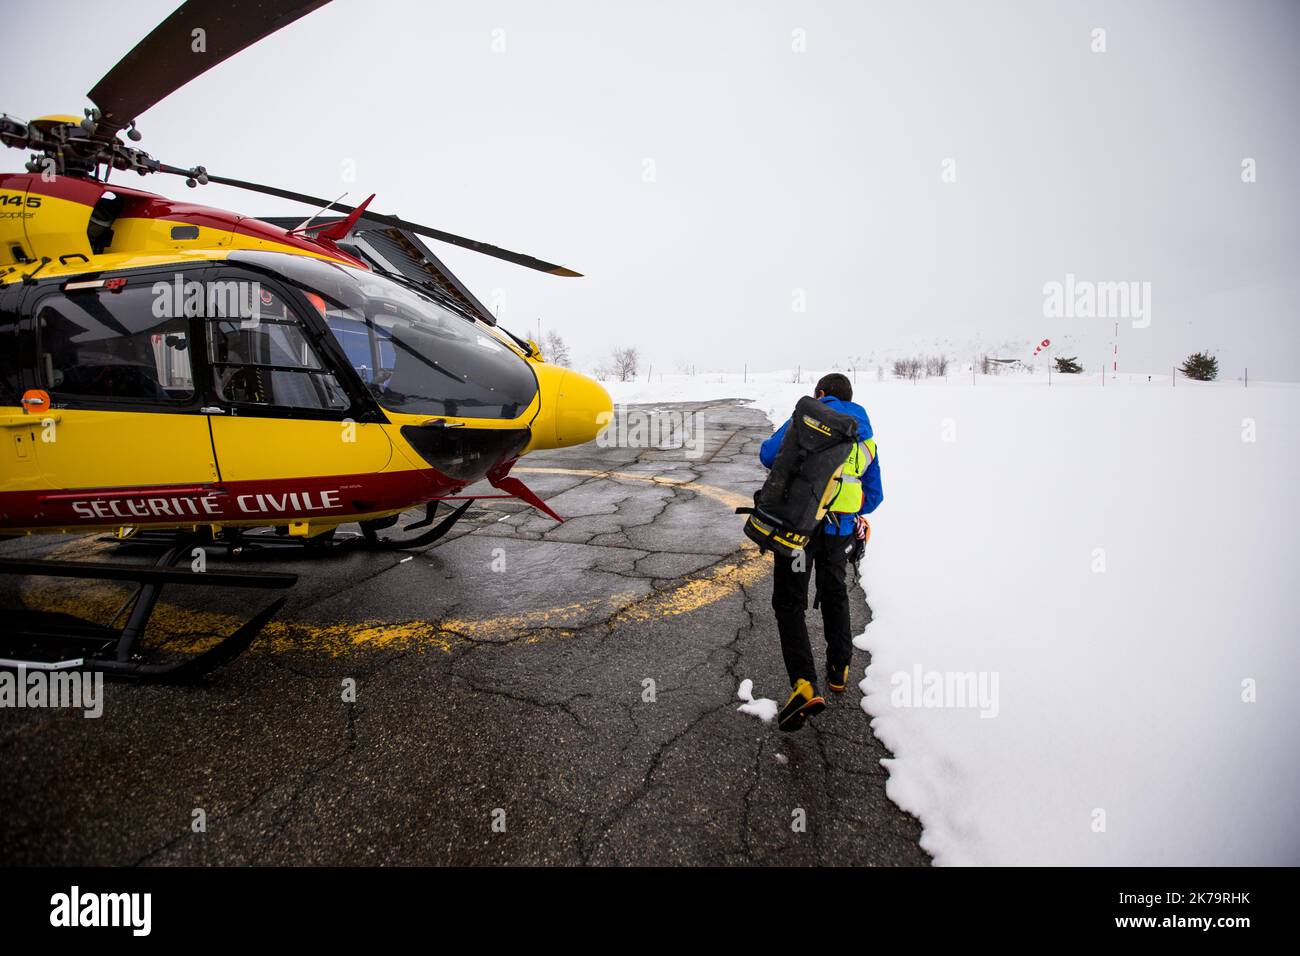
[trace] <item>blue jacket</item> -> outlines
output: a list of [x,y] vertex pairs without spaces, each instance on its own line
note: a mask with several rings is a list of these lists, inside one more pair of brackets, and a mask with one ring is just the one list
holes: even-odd
[[[877,454],[862,476],[863,504],[859,513],[868,514],[874,511],[883,500],[883,495],[878,448]],[[871,424],[864,408],[856,403],[825,395],[821,400],[834,410],[851,415],[858,420],[858,441],[874,438]],[[790,423],[788,419],[772,436],[763,442],[759,455],[761,463],[767,468],[771,468]],[[854,528],[854,519],[852,515],[826,516],[826,530],[829,534],[852,535]]]

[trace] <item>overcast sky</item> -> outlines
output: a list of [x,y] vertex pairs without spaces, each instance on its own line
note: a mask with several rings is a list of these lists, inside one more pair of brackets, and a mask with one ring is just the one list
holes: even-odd
[[[636,344],[658,367],[818,367],[917,338],[996,341],[1072,337],[1099,359],[1114,325],[1104,318],[1045,318],[1043,284],[1064,280],[1150,282],[1150,328],[1120,330],[1125,363],[1160,371],[1192,347],[1216,348],[1228,368],[1249,364],[1253,377],[1300,378],[1298,345],[1300,2],[745,2],[406,2],[337,0],[194,81],[140,118],[142,147],[164,161],[327,196],[379,194],[373,208],[572,266],[587,277],[562,280],[440,245],[437,250],[513,329],[556,328],[569,340],[579,365],[595,365],[614,344]],[[22,118],[81,110],[93,83],[175,6],[176,0],[46,1],[7,8],[8,36],[40,39],[7,46],[0,109]],[[309,214],[303,207],[211,186],[191,192],[177,179],[129,183],[251,214]],[[1242,182],[1242,162],[1254,159],[1256,182]],[[20,170],[24,157],[14,150],[4,168]]]

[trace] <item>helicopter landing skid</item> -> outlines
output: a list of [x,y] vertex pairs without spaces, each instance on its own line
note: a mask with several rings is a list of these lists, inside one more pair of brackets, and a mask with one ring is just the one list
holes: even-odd
[[[0,648],[0,668],[52,671],[99,671],[110,677],[171,684],[191,683],[243,652],[287,600],[281,596],[208,650],[173,663],[148,662],[136,649],[166,584],[269,589],[286,589],[297,582],[296,574],[247,571],[197,571],[175,565],[187,556],[192,541],[174,545],[152,566],[102,562],[0,560],[0,574],[136,582],[136,592],[121,606],[108,625],[94,623],[69,614],[25,610],[6,614],[10,626]],[[119,629],[112,625],[129,608],[126,624]]]
[[[379,532],[396,524],[396,517],[379,522],[362,522],[361,527],[368,548],[378,550],[398,550],[414,548],[433,543],[445,535],[465,513],[474,500],[471,498],[455,509],[430,530],[413,538],[402,540],[380,538]],[[426,514],[423,519],[403,527],[402,531],[413,531],[433,524],[440,501],[434,500],[426,504]]]

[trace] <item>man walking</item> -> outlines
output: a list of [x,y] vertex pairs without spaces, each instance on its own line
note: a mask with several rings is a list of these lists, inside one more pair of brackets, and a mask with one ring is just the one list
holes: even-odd
[[[779,728],[786,731],[799,730],[809,717],[825,709],[825,700],[817,693],[817,675],[805,619],[810,578],[815,574],[817,601],[821,611],[826,643],[826,681],[832,692],[844,692],[852,653],[852,634],[846,577],[849,559],[857,541],[865,541],[870,529],[865,516],[875,510],[883,499],[880,470],[871,426],[864,407],[852,401],[852,384],[846,376],[834,372],[823,377],[816,385],[815,397],[837,411],[858,420],[858,439],[846,461],[838,488],[828,506],[828,510],[803,552],[786,557],[776,553],[772,602],[792,692],[779,717]],[[760,462],[770,470],[788,429],[789,420],[760,446]]]

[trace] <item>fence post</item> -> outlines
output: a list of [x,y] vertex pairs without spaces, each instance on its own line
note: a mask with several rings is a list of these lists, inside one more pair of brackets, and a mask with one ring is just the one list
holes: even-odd
[[1244,371],[1244,387],[1248,387],[1248,366]]

